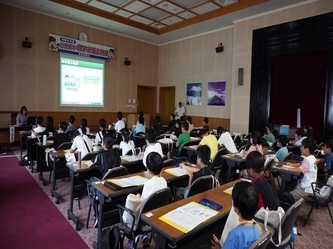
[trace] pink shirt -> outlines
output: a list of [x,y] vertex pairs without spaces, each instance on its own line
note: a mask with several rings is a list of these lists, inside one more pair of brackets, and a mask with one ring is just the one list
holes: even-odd
[[254,145],[252,144],[248,150],[244,152],[244,157],[247,157],[248,154],[253,151],[258,151],[262,154],[263,154],[263,150],[262,145]]

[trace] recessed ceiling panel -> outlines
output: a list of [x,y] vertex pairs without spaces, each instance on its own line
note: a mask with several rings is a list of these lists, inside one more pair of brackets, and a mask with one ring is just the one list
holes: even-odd
[[155,28],[160,29],[166,27],[166,25],[159,23],[153,23],[151,26]]
[[165,1],[157,5],[156,6],[170,13],[176,14],[184,10],[184,9],[167,1]]
[[168,13],[153,7],[150,8],[145,10],[140,13],[140,15],[141,15],[148,18],[155,20],[158,20],[164,17],[167,17],[169,15]]
[[180,18],[176,16],[172,16],[172,17],[162,20],[160,22],[169,26],[170,25],[177,23],[183,20],[183,19]]
[[155,5],[160,2],[164,0],[142,0],[143,2],[147,2],[146,3]]
[[134,2],[128,5],[123,9],[125,9],[134,13],[137,13],[149,7],[150,7],[150,6],[144,3],[138,1],[134,1]]
[[188,11],[184,11],[186,12],[179,13],[178,16],[185,19],[189,19],[193,17],[198,16],[193,13]]
[[135,15],[130,18],[130,19],[134,21],[148,25],[152,24],[153,22],[153,21],[146,18],[142,17],[138,15]]
[[100,0],[102,1],[113,5],[118,6],[118,7],[123,5],[128,2],[130,2],[130,0]]
[[117,10],[117,8],[111,6],[94,0],[90,2],[89,1],[89,5],[103,10],[108,12],[112,12],[111,13]]
[[184,8],[188,8],[199,3],[203,2],[203,0],[172,0],[172,2],[173,2],[180,5],[181,6],[186,7]]
[[198,14],[203,14],[214,10],[220,8],[219,6],[215,4],[210,2],[210,3],[205,4],[200,6],[193,9],[191,10],[194,12]]
[[123,17],[128,18],[134,14],[132,13],[124,10],[120,10],[113,13]]

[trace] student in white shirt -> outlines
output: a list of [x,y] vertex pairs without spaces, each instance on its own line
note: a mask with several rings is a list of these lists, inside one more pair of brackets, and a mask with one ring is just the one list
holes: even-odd
[[95,144],[102,144],[103,138],[106,133],[106,120],[103,118],[99,120],[99,125],[100,131],[96,134],[95,139]]
[[147,145],[144,151],[143,162],[144,166],[148,167],[147,166],[146,159],[148,154],[152,152],[157,152],[163,158],[164,156],[161,144],[155,141],[154,131],[151,129],[146,129],[145,136],[145,140],[146,138]]
[[43,117],[41,116],[37,116],[36,119],[35,124],[36,122],[37,127],[32,130],[31,137],[34,138],[38,137],[38,134],[43,132],[43,130],[44,132],[46,128],[42,126],[43,121]]
[[116,132],[120,132],[122,129],[126,127],[126,125],[124,121],[122,119],[123,117],[122,112],[118,112],[117,114],[117,118],[118,120],[115,125],[115,128]]
[[82,136],[80,134],[78,130],[75,130],[71,132],[71,137],[73,141],[73,143],[71,147],[69,152],[72,153],[77,150],[77,151],[81,151],[81,158],[82,158],[87,154],[91,152],[92,152],[92,144],[88,137],[86,135]]
[[135,148],[134,141],[132,140],[130,140],[130,133],[128,129],[127,128],[123,128],[121,131],[122,135],[122,140],[124,141],[121,141],[119,146],[122,151],[122,154],[123,156],[127,154],[128,152],[129,151]]
[[175,108],[175,113],[178,118],[178,119],[182,119],[183,116],[184,118],[185,114],[185,108],[182,104],[182,102],[179,102],[179,104],[177,108]]
[[78,129],[81,135],[85,135],[90,134],[90,129],[91,128],[87,127],[87,119],[83,118],[82,120],[81,118],[80,124],[80,128]]
[[230,153],[237,153],[238,151],[235,145],[234,141],[231,136],[229,132],[225,129],[223,127],[219,126],[217,129],[217,133],[220,134],[221,134],[218,140],[218,142],[220,146],[224,145],[224,146],[228,151]]

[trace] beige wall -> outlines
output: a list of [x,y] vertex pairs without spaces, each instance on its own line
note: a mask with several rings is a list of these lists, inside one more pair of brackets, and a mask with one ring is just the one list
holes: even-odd
[[[128,98],[137,98],[137,85],[156,86],[158,78],[158,46],[146,43],[66,21],[0,4],[1,13],[0,18],[0,82],[1,86],[0,111],[16,111],[24,104],[32,111],[95,112],[115,112],[119,110],[125,112],[137,112],[136,108],[126,107]],[[77,108],[59,107],[58,85],[59,77],[59,54],[48,50],[48,37],[50,33],[69,37],[77,39],[78,33],[84,30],[89,36],[89,42],[114,47],[115,51],[115,62],[106,62],[105,89],[105,108]],[[22,48],[22,41],[28,36],[32,44],[32,49]],[[124,66],[124,60],[127,56],[132,62],[131,66]]]
[[[247,20],[241,20],[234,23],[233,27],[224,30],[211,33],[164,45],[160,47],[159,68],[159,84],[163,86],[176,85],[176,101],[175,105],[180,101],[185,102],[186,90],[186,84],[189,82],[203,82],[203,97],[202,106],[186,106],[187,114],[189,115],[215,117],[226,118],[230,118],[230,131],[235,132],[248,133],[249,117],[250,87],[251,71],[252,35],[253,30],[295,20],[325,13],[333,11],[333,0],[321,0],[310,2],[305,5],[296,6],[293,8],[252,18]],[[227,86],[226,107],[217,107],[207,106],[207,82],[215,80],[226,80]],[[244,76],[243,85],[237,85],[238,73],[238,68],[244,68]],[[223,42],[224,48],[224,52],[217,54],[215,48],[219,42]]]

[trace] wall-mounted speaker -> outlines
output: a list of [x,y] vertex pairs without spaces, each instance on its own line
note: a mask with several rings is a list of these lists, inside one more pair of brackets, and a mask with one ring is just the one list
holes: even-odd
[[243,68],[238,68],[238,85],[243,85]]
[[131,61],[126,57],[124,63],[124,65],[128,65],[127,66],[131,65]]

